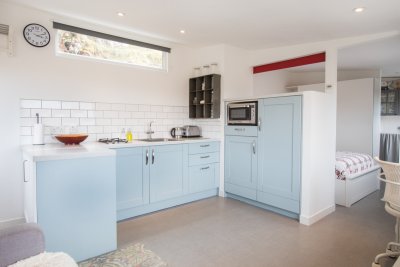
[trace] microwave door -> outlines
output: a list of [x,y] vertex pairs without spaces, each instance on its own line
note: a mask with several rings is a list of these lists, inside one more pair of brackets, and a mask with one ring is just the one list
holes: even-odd
[[237,107],[235,108],[233,107],[229,109],[229,120],[232,121],[246,121],[251,119],[250,116],[251,116],[249,107]]

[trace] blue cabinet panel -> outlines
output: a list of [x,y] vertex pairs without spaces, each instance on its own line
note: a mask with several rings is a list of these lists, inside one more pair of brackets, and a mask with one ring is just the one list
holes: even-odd
[[257,200],[266,204],[274,206],[294,212],[299,213],[301,162],[301,96],[270,98],[259,101],[259,115],[262,121],[262,126],[258,137],[259,143],[258,182],[257,191]]
[[184,162],[187,162],[188,155],[183,153],[183,145],[166,145],[164,146],[157,146],[151,147],[150,160],[150,202],[162,201],[171,198],[180,196],[185,193],[184,170]]
[[258,136],[258,130],[256,126],[250,126],[232,125],[226,125],[225,128],[225,135],[245,136]]
[[116,150],[117,154],[117,210],[127,209],[142,205],[149,203],[149,180],[148,171],[144,170],[144,169],[149,167],[149,148],[138,147],[136,148],[125,148]]
[[189,169],[189,193],[194,193],[203,191],[215,188],[216,187],[215,164],[209,164],[205,165],[191,166]]
[[189,155],[189,166],[205,164],[214,163],[219,162],[219,152],[212,152],[210,153],[205,153],[199,154]]
[[60,251],[70,254],[75,260],[79,261],[115,250],[117,246],[116,231],[116,165],[114,157],[97,157],[65,160],[37,162],[37,201],[38,223],[43,230],[46,238],[46,250],[51,252]]
[[225,165],[224,163],[225,171],[225,190],[230,193],[240,195],[248,198],[255,199],[255,193],[257,185],[257,153],[258,149],[256,137],[238,136],[225,136]]
[[189,154],[207,153],[212,152],[218,152],[220,149],[220,143],[218,142],[203,142],[199,143],[195,143],[189,144]]

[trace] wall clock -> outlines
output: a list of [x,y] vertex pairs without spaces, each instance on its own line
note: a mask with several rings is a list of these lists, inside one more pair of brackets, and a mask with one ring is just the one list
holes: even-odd
[[26,41],[33,46],[38,47],[44,47],[49,44],[50,40],[50,34],[48,30],[43,26],[35,23],[31,23],[26,26],[23,31],[23,34]]

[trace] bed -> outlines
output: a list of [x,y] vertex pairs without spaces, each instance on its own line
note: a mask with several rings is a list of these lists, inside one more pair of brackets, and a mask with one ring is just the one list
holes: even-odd
[[336,178],[335,191],[335,200],[336,204],[348,207],[373,192],[379,189],[379,180],[377,179],[380,169],[378,165],[376,165],[373,159],[370,155],[366,154],[351,152],[337,152],[336,157],[335,174]]

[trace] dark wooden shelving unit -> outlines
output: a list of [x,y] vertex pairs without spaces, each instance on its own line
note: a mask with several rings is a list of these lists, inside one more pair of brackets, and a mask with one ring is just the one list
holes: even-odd
[[217,74],[212,74],[191,78],[189,80],[189,118],[220,118],[220,94],[221,75]]

